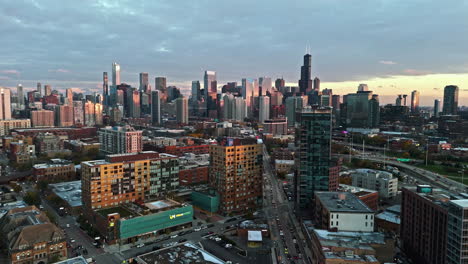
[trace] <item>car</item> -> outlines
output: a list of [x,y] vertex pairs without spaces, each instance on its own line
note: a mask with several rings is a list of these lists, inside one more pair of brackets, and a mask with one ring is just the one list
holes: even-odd
[[135,247],[140,248],[141,248],[145,246],[142,242],[141,244],[139,244]]
[[187,239],[181,239],[178,241],[178,243],[182,243],[187,241]]
[[71,244],[72,243],[73,243],[77,242],[73,239],[70,239]]
[[70,228],[70,224],[66,224],[66,227],[69,228]]
[[229,244],[227,244],[223,247],[228,248],[232,248],[233,245],[228,243]]
[[209,228],[206,226],[201,226],[202,231],[203,230]]
[[171,235],[170,238],[172,239],[173,238],[177,238],[178,236],[178,234],[173,234],[175,235]]
[[197,227],[193,230],[196,232],[201,231],[201,228]]

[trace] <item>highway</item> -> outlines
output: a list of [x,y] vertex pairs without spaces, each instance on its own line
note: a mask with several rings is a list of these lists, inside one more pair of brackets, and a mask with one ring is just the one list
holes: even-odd
[[444,189],[456,192],[466,192],[467,190],[465,185],[459,182],[450,179],[442,175],[426,170],[417,167],[410,164],[404,163],[398,161],[390,160],[380,155],[375,154],[371,155],[353,155],[354,158],[364,159],[376,162],[383,163],[400,168],[404,169],[410,176],[416,179],[421,183],[433,185],[433,186]]
[[309,263],[306,258],[311,255],[308,249],[303,249],[304,241],[303,243],[304,236],[301,231],[299,224],[294,217],[294,215],[292,203],[289,202],[285,196],[281,186],[281,181],[277,179],[274,171],[271,166],[270,157],[265,146],[264,148],[263,154],[264,158],[264,212],[269,222],[271,229],[271,239],[274,241],[276,258],[278,263]]

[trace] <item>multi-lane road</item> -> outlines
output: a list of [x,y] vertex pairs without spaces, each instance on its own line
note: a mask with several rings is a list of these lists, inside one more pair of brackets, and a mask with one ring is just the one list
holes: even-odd
[[271,238],[273,241],[276,258],[277,263],[310,263],[307,261],[309,254],[308,249],[303,248],[304,243],[303,242],[304,237],[297,221],[294,217],[292,205],[285,196],[282,187],[282,183],[277,179],[271,166],[270,157],[265,147],[263,153],[264,159],[264,212],[271,228]]

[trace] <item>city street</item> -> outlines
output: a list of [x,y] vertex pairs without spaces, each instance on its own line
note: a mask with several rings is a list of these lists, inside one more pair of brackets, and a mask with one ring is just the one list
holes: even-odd
[[[304,242],[303,244],[304,235],[303,235],[298,222],[294,217],[293,204],[284,197],[284,193],[281,186],[282,182],[277,179],[270,162],[270,157],[265,146],[264,148],[264,176],[267,178],[264,178],[264,195],[267,199],[264,199],[264,210],[271,228],[271,236],[275,245],[278,263],[287,263],[290,261],[288,257],[296,263],[308,263],[307,258],[310,254],[309,250],[303,248]],[[301,257],[303,259],[293,259]]]

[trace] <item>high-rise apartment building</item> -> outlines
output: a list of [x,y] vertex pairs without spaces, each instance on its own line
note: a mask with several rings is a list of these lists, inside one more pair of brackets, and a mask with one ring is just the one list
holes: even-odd
[[447,205],[448,216],[447,223],[448,223],[447,230],[447,264],[451,264],[468,263],[468,200],[464,199],[462,200],[451,200]]
[[256,210],[262,205],[263,187],[263,144],[259,144],[255,139],[234,139],[228,138],[220,145],[210,145],[210,185],[218,191],[220,195],[220,212],[224,214],[242,214]]
[[415,90],[411,92],[411,112],[414,113],[418,113],[419,111],[419,102],[420,92],[416,90]]
[[458,102],[459,90],[458,86],[454,85],[449,85],[444,88],[443,111],[442,109],[442,111],[444,115],[456,115],[458,111]]
[[44,86],[44,96],[50,96],[52,93],[52,89],[51,85],[47,84]]
[[242,87],[241,92],[242,96],[245,100],[245,102],[247,106],[247,116],[253,118],[254,116],[255,109],[254,98],[259,96],[259,88],[257,79],[244,78],[243,80],[242,78]]
[[43,92],[41,83],[39,81],[36,86],[36,90],[39,94],[41,98],[43,96]]
[[95,114],[94,118],[95,120],[95,124],[99,126],[102,125],[103,125],[103,105],[100,103],[95,103],[94,106],[94,114]]
[[118,63],[114,62],[113,64],[112,62],[112,85],[115,86],[119,85],[121,84],[120,73],[120,65]]
[[310,54],[305,54],[304,57],[303,66],[301,66],[301,78],[299,81],[299,89],[303,96],[304,95],[305,95],[312,90],[312,85],[313,83],[311,77],[311,62],[312,58]]
[[285,105],[287,121],[289,127],[293,127],[295,125],[296,117],[296,112],[306,106],[306,98],[302,96],[294,96],[286,98]]
[[30,119],[11,119],[9,120],[0,120],[0,136],[10,135],[9,134],[11,129],[20,128],[29,128],[31,127],[31,123]]
[[133,128],[129,126],[121,127],[109,127],[109,126],[99,130],[98,133],[100,145],[100,151],[105,154],[112,154],[133,153],[137,153],[142,151],[142,131],[138,131]]
[[260,123],[262,123],[266,120],[270,119],[270,97],[266,96],[260,96],[259,99],[259,117],[258,119]]
[[0,120],[12,119],[11,118],[11,93],[10,89],[6,88],[0,88]]
[[18,84],[17,87],[17,98],[18,108],[20,109],[24,109],[25,103],[25,99],[24,95],[23,86],[20,84]]
[[178,157],[173,155],[148,151],[148,152],[125,154],[107,155],[105,160],[98,160],[82,162],[82,199],[85,210],[89,210],[103,208],[114,207],[120,204],[155,198],[162,198],[169,192],[175,191],[179,185],[179,161]]
[[38,128],[39,127],[54,127],[54,111],[46,110],[34,110],[32,111],[31,112],[31,119],[32,127]]
[[331,163],[331,148],[332,114],[331,108],[317,108],[313,109],[309,107],[297,112],[296,142],[297,140],[298,150],[297,163],[299,168],[297,178],[295,182],[295,190],[296,208],[302,210],[313,207],[312,200],[316,191],[328,191],[329,187],[329,170]]
[[73,101],[73,92],[72,88],[68,88],[67,87],[66,92],[65,104],[70,105],[72,105]]
[[161,123],[161,106],[160,91],[158,90],[154,90],[156,91],[152,91],[151,100],[152,101],[151,106],[152,125],[160,125]]
[[401,216],[400,233],[401,248],[415,263],[438,264],[446,264],[447,240],[447,211],[445,204],[451,199],[446,194],[433,189],[431,186],[421,185],[416,188],[402,188]]
[[373,95],[371,91],[364,91],[368,88],[360,87],[358,93],[350,94],[346,95],[345,110],[346,110],[344,114],[346,117],[345,122],[348,130],[354,128],[361,128],[366,129],[373,128],[377,128],[379,123],[379,119],[380,111],[378,95]]
[[73,111],[74,109],[72,105],[59,105],[55,106],[55,120],[56,126],[61,127],[66,127],[73,126],[74,124],[74,116]]
[[86,101],[83,106],[84,111],[84,122],[85,126],[92,126],[96,125],[95,114],[95,107],[94,103],[90,101]]
[[433,116],[437,118],[439,117],[440,111],[440,101],[439,99],[435,99],[434,102]]
[[176,118],[178,123],[184,124],[188,124],[189,120],[188,101],[186,97],[180,97],[176,99]]
[[83,125],[85,124],[84,119],[84,113],[83,102],[81,101],[73,101],[73,114],[74,124],[77,125]]

